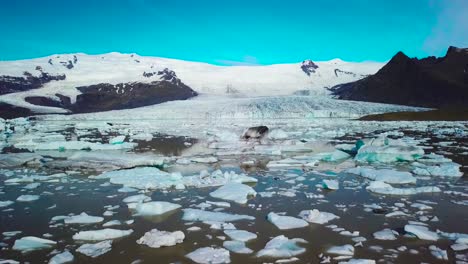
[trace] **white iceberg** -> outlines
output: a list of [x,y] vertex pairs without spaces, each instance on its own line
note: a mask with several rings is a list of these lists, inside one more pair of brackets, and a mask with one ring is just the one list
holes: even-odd
[[95,230],[85,231],[81,231],[73,235],[73,240],[94,241],[111,240],[123,237],[130,235],[130,234],[134,231],[130,229],[128,230],[122,230],[106,228],[107,229]]
[[381,181],[375,181],[370,183],[370,185],[366,187],[366,189],[372,192],[380,194],[391,195],[412,195],[420,193],[430,193],[441,192],[441,191],[438,187],[432,186],[427,186],[411,188],[396,188],[391,186],[391,185]]
[[331,190],[338,190],[339,188],[339,182],[336,180],[323,180],[322,183],[323,188]]
[[90,257],[95,258],[104,254],[112,250],[112,240],[106,240],[93,244],[84,244],[77,248],[76,251],[80,253]]
[[135,208],[136,215],[143,216],[148,216],[161,215],[166,213],[177,209],[181,207],[180,205],[168,202],[162,201],[151,201],[153,202],[142,203],[138,203]]
[[460,171],[460,169],[461,165],[453,162],[450,162],[442,163],[438,165],[427,165],[417,162],[412,164],[414,168],[413,173],[424,176],[434,176],[455,177],[459,177],[463,176],[463,172]]
[[298,246],[297,243],[307,243],[307,241],[299,238],[289,239],[283,235],[281,235],[272,239],[266,244],[264,248],[257,253],[256,257],[266,257],[283,258],[296,256],[301,254],[305,252],[305,248]]
[[353,256],[354,254],[354,247],[351,245],[347,244],[347,245],[340,246],[336,246],[330,247],[327,251],[328,254],[338,255],[347,256]]
[[186,257],[197,263],[202,264],[217,264],[230,263],[230,256],[229,251],[223,248],[204,247],[196,250],[186,255]]
[[408,233],[414,235],[420,239],[425,240],[436,241],[439,239],[439,235],[435,232],[429,231],[428,227],[419,225],[418,225],[409,224],[405,225],[404,230]]
[[398,235],[398,232],[395,231],[388,228],[387,228],[380,231],[374,232],[373,235],[375,239],[382,240],[396,240]]
[[376,262],[375,260],[367,259],[351,259],[347,261],[341,261],[337,264],[376,264]]
[[184,214],[182,219],[186,221],[191,221],[214,222],[230,222],[242,220],[254,220],[255,218],[251,216],[246,215],[232,214],[220,212],[214,212],[206,211],[198,209],[194,209],[188,208],[190,209],[183,209]]
[[7,200],[5,201],[0,201],[0,208],[7,207],[13,204],[15,202]]
[[160,231],[156,229],[152,229],[151,231],[145,233],[141,238],[136,241],[139,244],[143,244],[149,247],[154,248],[158,248],[162,247],[173,246],[177,244],[182,243],[185,238],[184,232],[180,231],[171,232],[165,231]]
[[223,247],[224,247],[230,251],[235,253],[242,254],[249,254],[253,253],[253,250],[249,249],[251,248],[246,247],[245,243],[246,242],[234,240],[236,241],[224,241],[223,243]]
[[416,178],[412,176],[411,172],[405,172],[388,169],[377,169],[362,167],[358,167],[347,170],[348,173],[356,174],[374,181],[380,181],[391,184],[401,184],[416,183]]
[[267,216],[268,221],[269,221],[280,229],[283,230],[299,228],[301,228],[309,225],[307,222],[301,219],[289,216],[285,216],[279,215],[273,212],[270,212]]
[[56,242],[51,240],[36,237],[32,236],[27,236],[16,240],[13,246],[12,250],[17,250],[23,252],[28,252],[36,250],[45,249],[50,248],[56,245]]
[[64,219],[64,223],[67,224],[93,224],[102,222],[105,219],[102,217],[94,216],[90,216],[84,212],[83,211],[80,215],[70,216]]
[[20,195],[16,200],[16,201],[21,202],[30,202],[38,200],[41,197],[38,195]]
[[397,140],[393,140],[386,138],[377,138],[366,144],[359,149],[357,154],[354,159],[359,162],[379,162],[388,163],[402,161],[414,161],[420,158],[424,155],[424,149],[420,147],[416,146],[409,145],[404,142]]
[[109,140],[109,144],[113,144],[114,145],[119,144],[123,144],[126,137],[127,136],[121,135],[119,136],[114,137],[110,139]]
[[340,217],[334,214],[326,212],[321,212],[316,209],[312,209],[314,210],[304,210],[300,212],[299,216],[306,221],[311,223],[322,224],[328,223],[329,221],[340,218]]
[[239,183],[233,183],[235,182],[231,183],[227,183],[227,184],[222,186],[216,190],[210,193],[210,197],[211,196],[215,198],[227,200],[242,204],[246,203],[248,201],[248,197],[253,196],[257,194],[255,190],[251,187],[247,185]]
[[243,230],[224,230],[224,233],[228,236],[233,240],[245,242],[247,242],[249,241],[257,238],[257,235],[254,233]]
[[68,251],[64,251],[64,252],[57,254],[54,256],[49,260],[49,264],[62,264],[71,262],[74,260],[74,256]]

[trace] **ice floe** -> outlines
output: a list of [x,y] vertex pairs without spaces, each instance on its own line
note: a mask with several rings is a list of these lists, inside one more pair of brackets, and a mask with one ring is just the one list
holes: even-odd
[[299,243],[307,243],[305,239],[297,238],[289,239],[283,235],[280,235],[270,240],[265,246],[265,247],[256,254],[257,257],[267,257],[280,258],[291,257],[299,255],[305,252],[305,248],[303,248],[297,245]]
[[136,204],[136,205],[134,209],[136,213],[136,215],[143,216],[161,215],[166,213],[177,209],[181,207],[180,205],[168,202],[162,201],[151,201],[153,202],[140,203]]
[[69,216],[63,219],[65,224],[93,224],[102,222],[104,219],[103,217],[93,216],[91,216],[87,214],[84,212],[80,213],[82,214],[71,216]]
[[395,231],[388,228],[378,231],[373,233],[374,238],[378,240],[396,240],[398,235],[398,232]]
[[95,258],[104,254],[112,250],[112,240],[106,240],[97,243],[91,244],[90,243],[84,244],[77,248],[76,251],[80,253],[90,257]]
[[41,197],[38,195],[20,195],[16,200],[16,201],[21,202],[30,202],[38,200]]
[[309,225],[307,222],[301,219],[289,216],[285,216],[277,214],[273,212],[270,212],[267,216],[267,220],[269,221],[277,227],[282,230],[301,228]]
[[73,254],[72,254],[68,251],[64,251],[64,252],[54,255],[49,261],[48,263],[51,264],[61,264],[73,262],[74,258]]
[[401,184],[416,183],[416,178],[412,176],[412,174],[408,172],[399,171],[388,169],[376,169],[364,167],[355,167],[357,168],[348,169],[347,172],[351,173],[376,181],[380,181],[391,184]]
[[36,237],[32,236],[27,236],[16,240],[13,246],[13,250],[17,250],[22,252],[26,252],[50,248],[58,244],[54,241],[46,239]]
[[241,241],[243,242],[247,242],[249,241],[257,238],[257,235],[254,233],[249,232],[244,230],[224,230],[224,233],[228,236],[233,240]]
[[354,254],[354,248],[352,245],[346,244],[348,245],[338,246],[334,246],[330,247],[327,251],[328,254],[338,255],[347,256],[353,256]]
[[216,190],[210,193],[210,197],[211,196],[215,198],[227,200],[242,204],[246,203],[248,201],[248,197],[254,196],[256,195],[256,191],[251,187],[247,185],[239,183],[232,182],[222,186]]
[[196,250],[186,255],[186,257],[197,263],[202,264],[215,264],[230,263],[230,256],[229,251],[223,248],[204,247]]
[[375,193],[389,195],[412,195],[420,193],[432,193],[441,192],[441,191],[438,187],[432,186],[428,186],[409,188],[396,188],[392,186],[391,185],[381,181],[373,181],[365,188],[368,190]]
[[177,244],[182,243],[185,238],[184,232],[180,231],[169,232],[167,231],[160,231],[156,229],[152,229],[144,234],[141,238],[136,241],[138,244],[142,244],[152,248],[158,248],[162,247],[173,246]]
[[330,221],[340,218],[340,217],[334,214],[326,212],[321,212],[316,209],[312,209],[314,210],[304,210],[300,212],[299,216],[306,221],[311,223],[322,224],[328,223]]
[[405,231],[423,240],[437,241],[439,239],[439,235],[435,232],[430,231],[428,227],[420,225],[407,224],[404,228]]
[[213,212],[196,209],[183,209],[184,214],[182,219],[186,221],[218,222],[229,222],[243,220],[254,220],[255,218],[251,216],[245,215],[236,214],[232,214],[221,212]]
[[249,254],[253,253],[253,250],[247,247],[246,248],[245,242],[236,240],[232,241],[224,241],[222,246],[232,252],[240,254]]
[[130,229],[128,230],[122,230],[106,228],[107,229],[95,230],[85,231],[81,231],[73,235],[73,239],[75,240],[92,241],[111,240],[130,235],[134,231]]

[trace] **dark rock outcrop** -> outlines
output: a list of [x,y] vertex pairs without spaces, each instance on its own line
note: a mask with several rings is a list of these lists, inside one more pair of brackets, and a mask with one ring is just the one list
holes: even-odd
[[262,138],[268,133],[269,129],[267,126],[258,126],[256,127],[251,127],[247,129],[244,133],[242,137],[242,139],[248,140],[251,139],[260,139]]
[[134,108],[162,103],[167,101],[188,99],[198,94],[179,80],[177,85],[170,81],[157,81],[149,83],[134,82],[132,83],[120,83],[115,85],[107,83],[103,83],[94,85],[78,87],[77,88],[82,94],[78,95],[75,103],[67,107],[74,113],[78,113],[95,112],[113,110]]
[[36,114],[30,110],[31,109],[16,106],[9,104],[1,102],[0,103],[0,117],[6,119],[11,119],[21,117],[25,117],[30,116]]
[[315,73],[315,70],[319,67],[311,60],[304,60],[301,65],[301,68],[305,74],[306,73],[309,77],[311,73]]
[[430,57],[422,59],[410,58],[400,51],[381,69],[375,74],[358,81],[339,85],[331,88],[332,93],[339,99],[363,101],[427,107],[439,107],[468,106],[468,49],[463,49],[450,47],[445,56],[440,58]]
[[65,74],[59,75],[50,75],[46,72],[42,72],[42,67],[37,70],[41,72],[40,76],[35,76],[28,72],[24,72],[22,77],[14,76],[10,76],[4,75],[0,76],[0,95],[10,93],[25,91],[42,87],[45,84],[52,81],[56,81],[65,80],[66,76]]

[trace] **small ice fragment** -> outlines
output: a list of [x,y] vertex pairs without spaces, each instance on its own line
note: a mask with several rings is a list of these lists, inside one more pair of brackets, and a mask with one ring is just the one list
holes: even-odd
[[49,264],[62,264],[71,262],[74,260],[74,256],[68,251],[64,251],[64,252],[58,254],[54,256],[49,260]]
[[375,260],[367,259],[351,259],[347,261],[341,261],[337,264],[374,264],[376,263]]
[[17,250],[19,251],[26,252],[43,249],[50,248],[56,245],[55,241],[45,239],[31,236],[27,236],[16,240],[13,246],[13,250]]
[[183,209],[184,213],[183,217],[182,219],[186,221],[200,221],[207,222],[211,221],[218,222],[231,222],[241,220],[254,220],[255,218],[251,216],[245,215],[231,214],[220,212],[213,212],[196,209]]
[[254,196],[256,195],[256,191],[251,187],[247,185],[240,183],[236,183],[232,182],[226,184],[222,186],[216,190],[210,193],[210,197],[211,196],[215,198],[233,201],[237,203],[243,204],[247,202],[249,196]]
[[151,231],[145,233],[141,238],[136,241],[139,244],[143,244],[149,246],[147,247],[156,248],[165,247],[169,246],[173,246],[177,244],[182,243],[185,238],[185,236],[183,232],[179,231],[172,232],[164,231],[160,231],[156,229],[152,229]]
[[254,233],[249,232],[244,230],[224,230],[224,233],[228,236],[233,240],[235,240],[245,242],[252,240],[257,238],[257,235]]
[[432,255],[438,259],[441,260],[448,260],[448,255],[446,250],[443,250],[434,245],[430,245],[432,246],[429,246],[429,250],[430,250]]
[[323,180],[322,183],[323,188],[331,190],[338,190],[339,188],[339,184],[337,180]]
[[90,257],[95,258],[108,252],[111,251],[112,244],[112,240],[106,240],[93,244],[84,244],[79,247],[76,251],[80,253]]
[[134,231],[130,229],[128,230],[122,230],[106,228],[106,229],[97,230],[85,231],[81,231],[73,235],[73,239],[75,240],[96,241],[106,240],[110,240],[130,235],[130,234]]
[[204,247],[196,250],[186,255],[186,257],[197,263],[202,264],[215,264],[230,263],[230,256],[229,251],[223,248]]
[[16,201],[21,202],[29,202],[34,201],[39,199],[41,197],[38,195],[20,195],[16,200]]
[[121,135],[110,139],[109,142],[109,144],[117,145],[118,144],[123,144],[126,137],[127,136]]
[[161,215],[166,213],[177,209],[181,207],[180,205],[168,202],[160,201],[152,201],[154,202],[140,203],[135,206],[136,215],[142,216]]
[[329,254],[340,255],[349,256],[353,256],[354,254],[354,248],[352,245],[346,244],[348,245],[338,246],[334,246],[328,249],[327,252]]
[[64,219],[64,223],[67,224],[93,224],[102,222],[104,219],[103,217],[91,216],[90,216],[84,212],[83,211],[80,215],[70,216]]
[[299,228],[301,228],[309,225],[307,222],[301,219],[289,216],[282,216],[277,214],[273,212],[270,212],[267,216],[268,221],[269,221],[280,229],[283,230]]
[[437,241],[439,239],[439,235],[437,233],[430,231],[427,227],[418,225],[407,224],[406,226],[405,224],[404,230],[409,233],[414,235],[420,239],[433,241]]
[[316,209],[312,209],[314,210],[304,210],[300,212],[299,216],[306,221],[311,223],[322,224],[328,223],[329,221],[340,218],[336,215],[331,213],[325,212],[321,212]]
[[380,240],[396,240],[397,238],[398,232],[395,231],[388,228],[387,228],[380,231],[373,233],[374,238]]
[[251,248],[246,247],[245,243],[246,242],[234,240],[236,241],[224,241],[223,243],[223,247],[224,247],[230,251],[235,253],[242,254],[249,254],[253,253],[253,250],[249,249]]
[[256,256],[259,257],[269,257],[280,258],[291,257],[302,254],[306,251],[305,248],[299,247],[296,243],[308,243],[303,239],[297,238],[289,239],[283,235],[280,235],[270,240],[265,246],[265,248],[259,251]]

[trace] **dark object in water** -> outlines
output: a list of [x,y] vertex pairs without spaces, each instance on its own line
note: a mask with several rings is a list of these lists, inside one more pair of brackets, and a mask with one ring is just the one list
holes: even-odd
[[379,214],[386,214],[387,212],[387,210],[385,209],[376,208],[372,210],[374,212],[372,213]]
[[269,129],[267,126],[259,126],[255,127],[251,127],[246,130],[248,131],[245,131],[242,137],[242,139],[248,140],[251,139],[260,139],[262,138],[268,133]]

